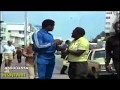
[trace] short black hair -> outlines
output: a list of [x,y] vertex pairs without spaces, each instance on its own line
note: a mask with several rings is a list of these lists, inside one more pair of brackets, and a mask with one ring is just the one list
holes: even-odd
[[71,41],[67,40],[66,39],[65,43],[69,43]]
[[52,19],[47,19],[42,22],[42,27],[43,29],[48,26],[50,26],[48,25],[54,26],[55,21],[51,20]]
[[75,29],[77,33],[78,34],[82,36],[86,35],[85,34],[85,30],[84,29],[80,27],[76,27]]

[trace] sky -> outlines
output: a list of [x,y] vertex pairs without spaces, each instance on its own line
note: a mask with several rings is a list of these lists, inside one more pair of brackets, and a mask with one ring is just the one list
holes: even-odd
[[[71,34],[74,28],[76,27],[80,27],[84,28],[86,33],[85,36],[88,40],[92,40],[93,39],[99,34],[103,31],[105,30],[105,11],[27,11],[28,21],[29,22],[33,24],[34,25],[39,25],[41,26],[42,21],[45,19],[53,19],[55,22],[55,26],[53,31],[51,32],[55,38],[58,38],[66,40],[71,38]],[[2,16],[3,21],[5,21],[7,23],[24,23],[25,19],[24,18],[24,13],[26,12],[22,11],[3,11]]]

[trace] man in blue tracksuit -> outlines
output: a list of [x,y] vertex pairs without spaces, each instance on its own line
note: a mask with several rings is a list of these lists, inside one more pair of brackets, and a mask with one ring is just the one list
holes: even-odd
[[48,32],[51,31],[54,29],[55,22],[54,21],[50,19],[47,19],[43,21],[42,24],[42,29],[39,29],[41,30],[35,32],[32,36],[33,42],[34,42],[33,45],[33,50],[35,51],[36,55],[37,59],[36,57],[37,64],[38,78],[41,79],[51,79],[53,72],[55,64],[55,56],[54,54],[57,48],[57,45],[59,45],[63,42],[62,41],[58,39],[56,40],[54,40],[53,35]]

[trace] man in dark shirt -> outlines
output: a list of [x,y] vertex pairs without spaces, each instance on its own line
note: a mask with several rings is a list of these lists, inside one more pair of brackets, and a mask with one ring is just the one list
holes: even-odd
[[115,69],[117,73],[118,78],[120,79],[120,20],[114,24],[113,27],[115,31],[115,35],[108,38],[106,42],[106,70],[109,71],[110,69],[110,65],[109,65],[111,58],[112,58]]
[[20,48],[21,47],[18,47],[16,52],[17,56],[18,63],[21,63],[22,51]]
[[2,40],[0,38],[0,66],[1,68],[2,61],[2,57],[3,49],[2,44]]

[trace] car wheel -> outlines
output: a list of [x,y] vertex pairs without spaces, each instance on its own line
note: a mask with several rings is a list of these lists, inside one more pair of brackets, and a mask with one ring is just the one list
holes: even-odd
[[90,73],[87,75],[88,79],[98,79],[99,76],[97,72],[95,67],[92,67],[91,69],[91,73]]
[[94,74],[89,73],[87,76],[88,79],[96,79],[94,75]]
[[92,67],[92,71],[96,80],[97,79],[99,78],[99,74],[97,72],[95,67]]

